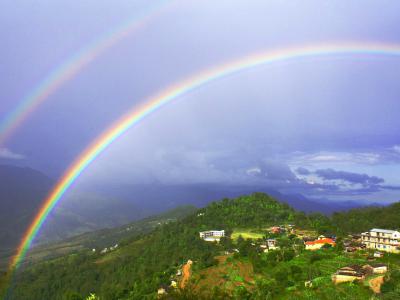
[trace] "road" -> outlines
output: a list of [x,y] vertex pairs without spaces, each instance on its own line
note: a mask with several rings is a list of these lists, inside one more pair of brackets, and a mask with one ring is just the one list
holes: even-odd
[[182,279],[180,284],[180,288],[183,289],[184,289],[190,278],[191,272],[190,273],[192,262],[191,260],[187,260],[189,261],[183,266],[182,271]]
[[371,288],[374,292],[375,293],[380,293],[380,289],[382,284],[383,284],[384,280],[384,276],[379,276],[375,278],[374,278],[369,281],[369,284]]

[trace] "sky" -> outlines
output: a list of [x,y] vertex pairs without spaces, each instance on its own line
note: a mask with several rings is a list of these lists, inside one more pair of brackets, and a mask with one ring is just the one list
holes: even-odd
[[[147,118],[137,126],[133,127],[102,154],[79,179],[76,187],[160,184],[164,185],[217,184],[227,187],[241,186],[268,187],[287,193],[300,193],[310,198],[337,200],[359,200],[385,203],[400,200],[400,84],[400,58],[357,55],[307,59],[263,66],[216,81],[186,95]],[[198,1],[186,0],[167,3],[165,9],[140,30],[129,35],[108,49],[50,96],[15,132],[0,149],[0,163],[33,167],[56,179],[91,141],[132,107],[141,104],[151,95],[204,69],[257,52],[314,44],[352,41],[400,44],[400,3],[396,1],[261,1],[245,0]],[[5,118],[21,99],[58,65],[89,43],[120,24],[144,13],[152,6],[157,7],[163,1],[76,1],[52,0],[32,1],[4,0],[0,5],[0,38],[4,46],[0,48],[0,118]]]

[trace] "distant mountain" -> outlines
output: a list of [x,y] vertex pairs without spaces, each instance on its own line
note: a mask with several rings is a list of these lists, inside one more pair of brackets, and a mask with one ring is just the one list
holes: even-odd
[[[193,205],[197,207],[203,207],[213,200],[224,198],[233,198],[256,191],[265,192],[301,211],[308,212],[318,211],[327,214],[360,206],[355,203],[348,203],[310,200],[301,195],[285,195],[269,188],[249,186],[223,186],[215,184],[200,184],[168,185],[154,184],[152,185],[135,185],[111,187],[107,186],[94,189],[75,192],[64,197],[55,210],[51,213],[37,238],[34,242],[38,244],[61,240],[84,233],[104,228],[112,228],[184,205]],[[54,181],[44,174],[30,168],[0,165],[0,270],[6,266],[1,264],[13,253],[23,234],[37,212],[41,204],[54,184]]]
[[110,228],[122,225],[135,220],[138,220],[150,215],[152,213],[147,213],[131,201],[115,197],[104,197],[94,193],[77,192],[67,196],[63,199],[49,216],[38,237],[36,243],[42,243],[62,240],[69,237],[88,232],[105,228]]
[[52,180],[45,175],[35,170],[28,168],[23,168],[4,165],[0,165],[0,241],[1,249],[14,247],[19,241],[28,224],[29,224],[52,185]]
[[[53,180],[40,172],[29,168],[1,165],[0,172],[0,248],[12,247],[19,242],[21,236],[33,219],[53,185]],[[101,197],[95,194],[86,194],[78,193],[69,196],[61,202],[48,219],[43,229],[39,238],[44,241],[64,238],[75,234],[106,227],[114,227],[142,217],[141,211],[134,205],[128,201],[112,198]]]
[[287,203],[297,210],[308,212],[319,212],[330,215],[334,212],[346,210],[366,205],[362,202],[348,201],[333,201],[325,199],[309,199],[303,195],[299,194],[285,194],[271,188],[262,186],[255,186],[237,185],[233,186],[216,184],[192,184],[172,185],[152,184],[150,185],[135,185],[111,187],[99,187],[101,194],[117,197],[124,199],[129,199],[145,210],[154,213],[161,212],[181,205],[188,204],[194,205],[198,207],[203,207],[212,201],[223,198],[232,198],[252,193],[256,191],[266,193],[273,196],[279,200]]
[[[0,270],[6,268],[6,262],[8,257],[13,254],[24,233],[31,222],[54,184],[53,180],[41,172],[30,168],[5,165],[0,165]],[[46,221],[35,243],[40,243],[61,240],[79,234],[90,231],[118,226],[150,215],[137,207],[133,202],[113,197],[102,197],[94,193],[75,193],[62,200]]]
[[62,241],[43,244],[33,248],[26,257],[26,261],[31,262],[35,262],[53,258],[86,249],[94,249],[98,252],[105,248],[108,248],[117,244],[123,243],[142,234],[146,234],[150,232],[158,226],[180,220],[198,210],[198,208],[191,206],[181,206],[161,214],[148,217],[138,221],[131,222],[122,226],[111,228],[107,228],[86,233],[69,238]]
[[[71,236],[98,229],[115,227],[148,216],[163,212],[179,206],[189,204],[199,207],[203,207],[213,200],[229,197],[235,197],[256,191],[265,192],[301,211],[310,212],[318,211],[327,214],[360,206],[358,203],[350,203],[310,200],[302,195],[286,195],[269,188],[250,186],[223,186],[215,184],[201,184],[167,185],[155,184],[153,185],[136,185],[112,187],[104,187],[90,191],[76,192],[65,197],[50,215],[36,242],[46,242],[64,239]],[[0,251],[6,248],[15,247],[53,185],[54,181],[41,172],[28,168],[0,165]]]
[[309,199],[301,194],[283,194],[277,191],[270,190],[268,191],[263,191],[273,196],[281,201],[285,202],[297,210],[299,210],[308,213],[315,212],[319,212],[324,214],[329,215],[335,212],[344,211],[355,208],[366,206],[366,204],[362,202],[354,201],[334,201],[326,199]]

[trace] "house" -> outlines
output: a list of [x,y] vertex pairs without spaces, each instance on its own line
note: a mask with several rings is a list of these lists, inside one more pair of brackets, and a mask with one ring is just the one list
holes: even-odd
[[209,231],[204,231],[199,233],[201,239],[205,240],[206,241],[218,241],[223,237],[225,236],[225,231],[223,230],[211,230]]
[[359,250],[361,250],[365,248],[365,246],[366,245],[362,244],[351,243],[343,246],[345,246],[345,252],[355,252]]
[[375,263],[370,265],[372,269],[373,274],[385,274],[388,270],[388,266],[385,264],[379,263]]
[[384,256],[383,253],[379,252],[380,251],[375,251],[373,255],[373,257],[378,258],[382,258]]
[[277,226],[274,226],[270,228],[270,232],[276,234],[282,233],[280,232],[282,231],[281,227]]
[[270,250],[275,250],[280,248],[277,246],[277,242],[276,239],[266,239],[268,240],[264,243],[260,245],[260,247],[264,252],[268,252]]
[[349,236],[353,242],[360,243],[361,241],[361,234],[353,234],[349,235]]
[[361,235],[351,234],[352,235],[348,235],[348,237],[343,241],[343,245],[345,248],[345,252],[354,252],[358,250],[364,249],[366,247],[365,245],[361,243]]
[[172,280],[170,286],[170,287],[175,288],[179,287],[178,286],[176,281],[174,280]]
[[278,248],[277,244],[277,240],[275,239],[267,239],[267,245],[269,250],[274,250]]
[[324,237],[325,236],[321,236],[316,240],[310,241],[306,241],[305,244],[305,249],[308,250],[316,250],[320,249],[326,244],[331,245],[333,248],[336,244],[335,241],[333,239]]
[[385,274],[388,270],[388,266],[385,264],[378,263],[374,264],[367,264],[363,266],[357,265],[351,265],[340,268],[333,276],[332,274],[332,280],[335,284],[345,282],[352,282],[356,280],[364,280],[368,276],[374,274]]
[[290,234],[295,234],[295,226],[291,224],[288,224],[284,226],[285,231],[289,233]]
[[346,282],[352,282],[356,280],[364,280],[368,274],[368,270],[366,268],[359,265],[351,265],[340,268],[335,274],[332,275],[332,280],[334,284],[336,284]]
[[312,288],[313,287],[313,283],[310,279],[309,281],[305,281],[304,285],[305,285],[306,288]]
[[345,248],[345,252],[351,253],[352,252],[356,252],[358,249],[355,247],[350,246],[346,246]]
[[158,295],[162,295],[166,294],[166,289],[162,287],[160,287],[157,292]]
[[382,251],[393,253],[400,253],[400,233],[399,231],[383,229],[374,228],[367,232],[362,233],[361,236],[362,243],[366,245],[367,248]]

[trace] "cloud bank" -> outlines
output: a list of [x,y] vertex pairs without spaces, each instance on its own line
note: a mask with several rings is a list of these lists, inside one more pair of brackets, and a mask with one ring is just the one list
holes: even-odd
[[0,148],[0,159],[18,160],[21,160],[27,158],[24,155],[16,153],[7,148]]

